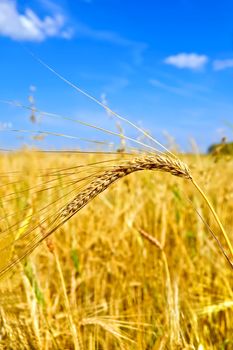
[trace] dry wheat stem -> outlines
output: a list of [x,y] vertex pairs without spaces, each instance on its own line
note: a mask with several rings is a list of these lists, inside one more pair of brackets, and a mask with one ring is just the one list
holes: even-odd
[[[193,178],[192,181],[192,182],[196,189],[197,189],[204,199],[212,213],[216,221],[217,222],[222,233],[228,246],[232,257],[233,257],[233,248],[231,243],[223,226],[218,216],[213,207],[208,199],[205,194]],[[231,261],[231,266],[233,269],[233,264]]]

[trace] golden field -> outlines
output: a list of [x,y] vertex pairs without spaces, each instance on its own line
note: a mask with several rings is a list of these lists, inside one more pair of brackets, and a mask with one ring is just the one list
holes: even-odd
[[[195,211],[195,207],[227,250],[224,240],[212,215],[203,200],[189,181],[161,172],[143,171],[129,175],[118,181],[92,201],[48,238],[42,242],[32,254],[18,264],[2,278],[0,288],[0,349],[60,349],[103,350],[123,349],[127,350],[188,349],[233,349],[233,284],[232,271],[207,227]],[[22,151],[14,154],[4,153],[0,155],[1,197],[0,247],[10,246],[1,252],[1,266],[14,256],[15,250],[22,249],[20,239],[31,226],[36,228],[29,237],[46,232],[57,211],[80,191],[82,182],[78,181],[96,172],[98,165],[84,166],[108,159],[108,155],[76,154],[47,154],[28,151]],[[193,175],[210,200],[218,214],[232,243],[233,239],[233,184],[232,179],[233,159],[229,157],[193,156],[184,157]],[[18,238],[16,248],[11,244]],[[101,163],[101,167],[107,167],[109,163]],[[80,169],[74,168],[81,164],[85,165]],[[42,169],[48,169],[40,176]],[[123,155],[110,157],[117,159]],[[150,238],[156,238],[154,244]],[[49,215],[49,220],[42,221]],[[88,183],[89,177],[83,182]]]

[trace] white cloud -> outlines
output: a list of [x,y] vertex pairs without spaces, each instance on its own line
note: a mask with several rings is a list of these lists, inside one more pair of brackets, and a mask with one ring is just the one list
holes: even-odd
[[50,37],[56,37],[71,38],[71,32],[69,28],[65,28],[65,17],[59,13],[55,13],[50,16],[45,16],[43,19],[39,18],[35,12],[29,8],[26,8],[24,13],[20,13],[17,8],[17,4],[15,0],[0,0],[0,35],[3,36],[8,37],[14,40],[23,41],[42,41]]
[[187,82],[185,81],[179,81],[175,83],[177,84],[167,84],[167,83],[157,79],[149,79],[149,83],[154,87],[158,89],[166,91],[170,93],[189,98],[193,98],[207,102],[208,100],[209,89],[204,86]]
[[87,38],[101,42],[112,44],[130,49],[132,53],[134,61],[135,64],[139,64],[141,63],[144,51],[148,48],[146,43],[132,40],[123,37],[117,33],[109,30],[95,29],[92,28],[82,23],[78,23],[76,26],[76,31],[78,36]]
[[205,65],[208,61],[208,57],[205,55],[201,55],[194,53],[179,53],[179,54],[171,56],[165,58],[164,63],[175,66],[176,67],[181,69],[185,68],[194,70],[198,70],[204,67]]
[[121,46],[126,46],[124,47],[131,46],[147,46],[143,43],[141,43],[127,39],[121,36],[117,33],[108,30],[94,29],[80,22],[77,26],[77,31],[80,36],[85,37],[92,39],[94,39],[100,41],[107,42]]
[[222,60],[214,60],[213,63],[213,69],[217,71],[219,70],[223,70],[229,68],[233,68],[233,59],[226,59]]
[[159,88],[167,91],[173,93],[184,96],[189,96],[190,94],[190,92],[186,89],[181,87],[173,86],[166,84],[157,79],[150,79],[149,82],[151,85],[157,88]]
[[39,4],[41,6],[53,13],[57,13],[61,12],[62,9],[61,8],[58,4],[51,0],[37,0],[37,1]]

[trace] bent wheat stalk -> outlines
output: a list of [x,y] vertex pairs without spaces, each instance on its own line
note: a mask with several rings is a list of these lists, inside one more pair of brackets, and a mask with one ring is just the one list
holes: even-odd
[[[231,254],[233,256],[232,246],[228,237],[213,207],[204,193],[192,177],[189,169],[186,164],[179,160],[167,156],[156,155],[152,156],[148,156],[141,158],[135,158],[134,160],[123,166],[119,166],[102,174],[98,179],[93,180],[89,186],[85,190],[80,193],[69,203],[61,210],[61,216],[66,220],[67,220],[74,215],[91,200],[106,189],[117,180],[133,172],[144,170],[154,170],[168,172],[175,176],[181,177],[190,180],[201,195],[203,197],[217,222],[222,232]],[[221,250],[231,267],[233,269],[233,263],[226,253],[220,242],[211,229],[211,233],[217,242]]]
[[[146,170],[159,171],[167,172],[173,175],[187,179],[192,179],[190,172],[186,164],[179,160],[171,158],[170,156],[156,154],[137,157],[129,161],[125,161],[121,164],[114,166],[107,170],[102,171],[102,173],[98,174],[89,184],[55,214],[54,218],[48,229],[42,230],[40,228],[43,223],[39,223],[31,229],[27,230],[13,243],[14,257],[9,259],[5,264],[1,265],[0,272],[0,278],[4,276],[9,271],[20,261],[32,252],[42,241],[56,230],[97,196],[105,190],[112,184],[118,180],[134,172]],[[12,250],[12,244],[9,244],[0,250],[0,255]],[[36,234],[36,229],[40,231]]]
[[[195,183],[189,170],[186,164],[179,160],[166,155],[155,154],[153,155],[146,155],[123,162],[118,165],[110,167],[108,170],[104,170],[96,175],[92,181],[88,184],[71,200],[58,211],[57,214],[53,215],[54,219],[48,226],[47,230],[40,230],[41,226],[45,223],[46,219],[40,222],[30,229],[25,231],[19,238],[15,240],[12,248],[12,242],[0,250],[1,256],[4,256],[8,252],[13,250],[15,254],[14,257],[10,257],[6,262],[1,265],[0,272],[0,279],[20,261],[31,253],[41,242],[55,231],[97,196],[104,191],[112,184],[118,180],[134,172],[146,170],[167,172],[171,174],[191,181]],[[228,257],[228,260],[232,268],[233,266],[231,261]],[[224,253],[224,250],[220,243],[220,248]]]

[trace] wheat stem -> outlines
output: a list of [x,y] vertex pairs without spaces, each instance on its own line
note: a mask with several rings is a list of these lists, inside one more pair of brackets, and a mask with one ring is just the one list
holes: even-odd
[[194,179],[192,178],[191,180],[196,189],[197,189],[207,204],[213,215],[224,237],[230,251],[232,256],[233,256],[233,248],[226,232],[216,212],[211,204],[209,200],[205,194],[201,189]]
[[54,248],[53,254],[54,254],[57,267],[61,283],[63,295],[64,297],[64,302],[67,313],[68,321],[69,319],[70,328],[73,340],[74,348],[76,350],[80,350],[82,349],[81,345],[79,341],[78,333],[74,322],[73,320],[72,313],[68,297],[66,289],[65,282],[61,266],[56,250]]

